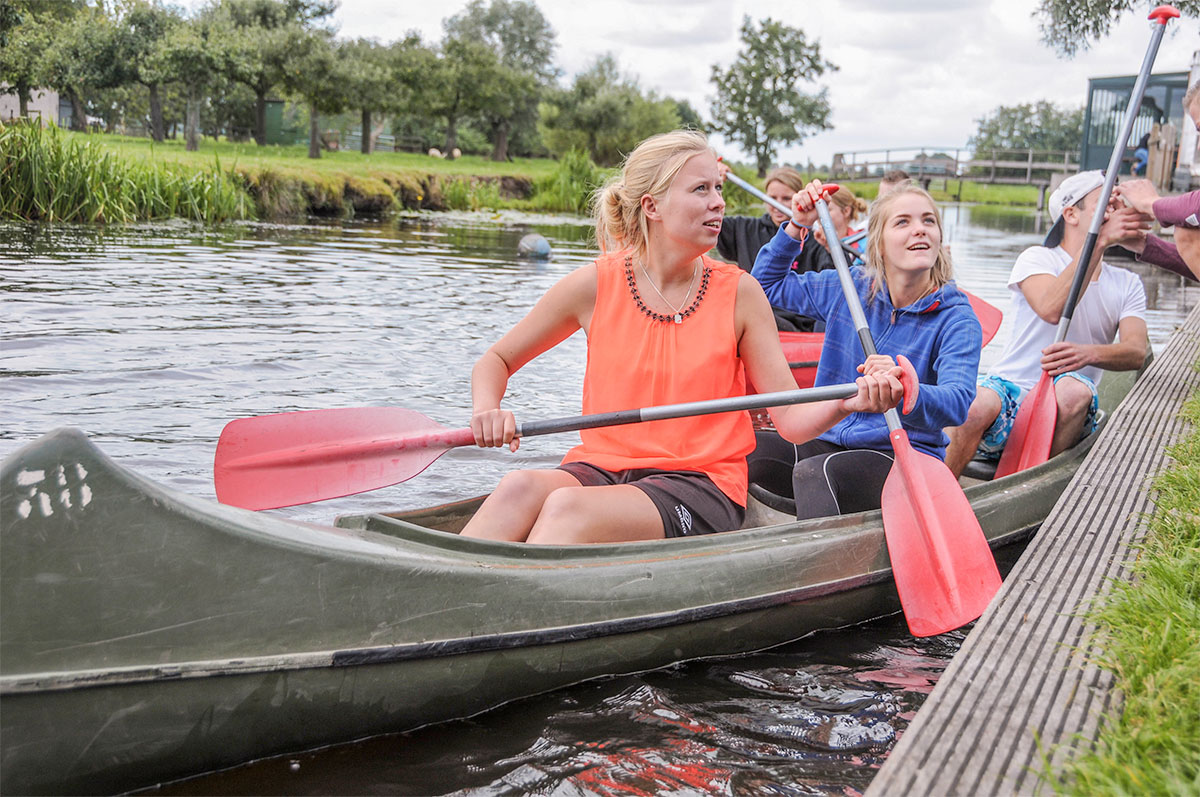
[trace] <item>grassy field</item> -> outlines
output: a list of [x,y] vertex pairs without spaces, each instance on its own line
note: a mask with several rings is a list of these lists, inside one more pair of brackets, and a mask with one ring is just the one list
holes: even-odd
[[556,162],[548,159],[517,159],[501,164],[479,156],[466,155],[454,160],[446,160],[422,154],[402,152],[377,152],[368,156],[356,151],[325,151],[319,159],[307,158],[307,145],[259,147],[252,142],[215,141],[205,137],[196,152],[186,152],[182,139],[156,143],[147,138],[99,134],[93,136],[107,149],[132,160],[176,162],[199,168],[209,166],[216,160],[226,167],[248,167],[320,173],[342,173],[366,177],[381,171],[426,172],[445,176],[522,177],[531,181],[550,175]]
[[1043,775],[1060,795],[1200,795],[1200,509],[1200,395],[1193,395],[1181,412],[1191,427],[1188,435],[1168,452],[1175,463],[1153,481],[1156,503],[1148,534],[1129,580],[1116,585],[1106,601],[1092,612],[1104,653],[1100,664],[1117,676],[1114,688],[1123,698],[1123,707],[1103,724],[1095,748],[1070,764],[1065,772]]
[[[217,186],[224,203],[220,212],[186,209],[176,214],[208,220],[231,216],[286,219],[310,214],[335,216],[388,213],[397,210],[454,210],[507,209],[563,213],[585,213],[591,194],[613,171],[596,167],[585,156],[569,154],[560,160],[520,158],[501,164],[476,155],[447,160],[417,153],[378,152],[368,156],[356,151],[324,152],[319,160],[308,158],[304,145],[259,147],[253,143],[203,140],[198,151],[187,152],[181,139],[156,143],[147,138],[57,131],[50,147],[76,153],[66,160],[56,185],[92,185],[92,190],[80,188],[63,203],[79,202],[80,208],[56,213],[55,218],[86,218],[113,221],[131,218],[159,218],[187,202],[166,199],[142,213],[100,213],[87,206],[90,193],[111,194],[112,182],[131,184],[114,176],[119,172],[135,175],[134,185],[158,184],[144,175],[170,175],[183,180],[226,178],[228,185]],[[934,181],[930,190],[938,200],[1018,206],[1036,205],[1037,189],[1025,186],[994,186],[954,181]],[[727,192],[729,215],[756,215],[763,211],[760,203],[744,191],[731,187]],[[878,184],[869,181],[844,183],[867,201],[874,198]],[[739,175],[761,187],[751,169],[738,167]],[[225,197],[230,189],[245,194],[241,200]],[[10,217],[20,202],[8,202]],[[97,182],[100,173],[111,175],[108,179]],[[104,160],[104,170],[91,165]],[[46,217],[35,210],[32,218]],[[87,179],[69,173],[87,173]]]

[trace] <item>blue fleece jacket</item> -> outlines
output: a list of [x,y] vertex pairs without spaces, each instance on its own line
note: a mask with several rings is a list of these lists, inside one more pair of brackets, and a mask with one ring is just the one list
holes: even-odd
[[[870,298],[870,278],[862,267],[850,268],[877,351],[894,357],[902,353],[912,361],[920,383],[917,402],[911,413],[900,418],[914,448],[944,459],[948,439],[942,428],[962,424],[975,394],[982,339],[981,326],[966,296],[952,283],[906,307],[894,308],[886,288]],[[825,338],[815,380],[817,386],[851,382],[859,375],[855,369],[865,358],[836,270],[797,274],[788,270],[801,245],[786,234],[786,223],[758,253],[752,273],[763,286],[770,303],[820,320],[826,323]],[[853,413],[819,437],[842,447],[891,451],[885,417],[880,414]]]

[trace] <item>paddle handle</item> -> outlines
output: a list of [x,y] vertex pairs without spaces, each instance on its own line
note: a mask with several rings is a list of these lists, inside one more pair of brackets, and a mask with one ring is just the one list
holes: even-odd
[[1103,223],[1107,206],[1117,179],[1122,157],[1140,108],[1149,76],[1168,22],[1179,16],[1179,12],[1168,4],[1155,8],[1148,17],[1158,22],[1153,27],[1151,38],[1126,109],[1119,136],[1114,142],[1102,187],[1083,247],[1076,262],[1076,272],[1056,332],[1055,342],[1065,341],[1074,312],[1083,289],[1086,273],[1097,244],[1099,231]]
[[743,411],[796,404],[848,398],[859,391],[855,382],[834,385],[746,396],[740,396],[595,414],[529,422],[518,424],[516,436],[526,437],[587,429],[734,411]]

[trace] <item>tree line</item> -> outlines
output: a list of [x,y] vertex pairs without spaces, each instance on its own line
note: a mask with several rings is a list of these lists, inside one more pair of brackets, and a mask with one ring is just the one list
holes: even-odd
[[687,102],[641,88],[636,78],[623,73],[615,56],[604,54],[565,84],[555,63],[556,33],[532,0],[472,0],[461,12],[444,19],[442,39],[430,42],[413,31],[393,42],[337,39],[331,20],[338,0],[211,0],[191,15],[160,0],[0,0],[0,79],[18,99],[24,116],[34,89],[50,87],[71,103],[73,126],[82,130],[88,118],[100,119],[109,131],[128,124],[143,126],[156,141],[181,126],[189,149],[195,149],[201,134],[251,138],[265,145],[267,100],[281,95],[308,108],[310,156],[320,157],[320,117],[348,112],[360,116],[364,153],[387,120],[394,135],[452,154],[459,146],[504,161],[511,156],[560,155],[577,148],[601,165],[613,165],[642,138],[684,126],[720,132],[751,155],[763,173],[781,147],[829,126],[829,102],[824,88],[807,93],[799,88],[834,68],[801,31],[768,19],[742,24],[743,49],[730,67],[711,66],[716,94],[709,123]]

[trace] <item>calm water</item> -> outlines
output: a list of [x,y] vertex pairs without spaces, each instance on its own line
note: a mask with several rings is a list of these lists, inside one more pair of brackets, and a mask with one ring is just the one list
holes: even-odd
[[[556,279],[593,256],[588,228],[574,219],[499,215],[432,216],[305,226],[245,224],[211,230],[176,224],[105,230],[83,227],[0,226],[3,406],[0,457],[57,426],[80,426],[117,462],[183,492],[212,498],[211,461],[219,430],[232,418],[292,410],[372,405],[407,406],[453,428],[467,424],[471,365]],[[914,641],[896,619],[844,631],[821,634],[768,654],[589,684],[518,703],[467,721],[252,765],[170,787],[177,793],[638,794],[673,793],[843,794],[862,790],[962,639],[961,634]],[[517,454],[456,448],[410,482],[374,493],[279,511],[278,515],[325,522],[336,514],[423,506],[487,492],[510,467],[554,466],[575,435],[530,438]],[[1006,276],[1015,256],[1045,231],[1028,212],[951,206],[945,212],[959,283],[1006,310]],[[584,346],[578,335],[524,368],[513,380],[507,404],[524,420],[578,414]],[[1158,350],[1200,296],[1176,276],[1135,266],[1147,285],[1152,343]],[[548,264],[520,261],[514,255],[519,238],[530,231],[547,236],[556,255]],[[1008,334],[1007,322],[983,355],[984,368],[997,357]]]

